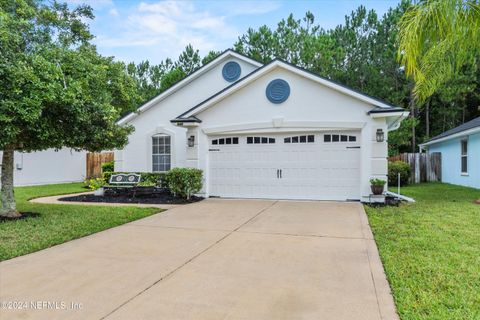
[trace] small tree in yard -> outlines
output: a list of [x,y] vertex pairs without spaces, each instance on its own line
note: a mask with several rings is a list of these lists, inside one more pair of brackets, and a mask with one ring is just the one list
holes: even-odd
[[16,209],[13,185],[14,151],[38,151],[47,149],[68,147],[77,150],[98,151],[122,147],[127,141],[127,135],[132,131],[132,127],[120,127],[116,123],[120,113],[128,105],[133,104],[130,93],[134,88],[134,82],[124,75],[120,65],[107,58],[100,56],[89,42],[93,38],[82,19],[93,18],[91,7],[80,6],[71,11],[66,4],[30,0],[0,0],[0,148],[3,152],[1,172],[1,198],[0,217],[19,217],[20,213]]

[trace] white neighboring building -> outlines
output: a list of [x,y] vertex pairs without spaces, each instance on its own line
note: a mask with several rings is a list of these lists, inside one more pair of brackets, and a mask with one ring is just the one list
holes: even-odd
[[[38,185],[74,182],[84,181],[86,174],[86,151],[78,152],[65,148],[58,151],[51,149],[43,151],[27,153],[19,152],[15,152],[14,161],[14,186],[20,186]],[[0,165],[2,153],[0,150]]]
[[[279,60],[263,65],[228,49],[216,59],[139,108],[138,113],[133,113],[120,120],[119,124],[132,124],[135,128],[126,147],[115,154],[115,171],[128,171],[165,172],[174,167],[193,167],[203,169],[205,177],[203,195],[240,198],[307,199],[322,200],[368,200],[370,192],[370,178],[381,178],[386,180],[388,148],[387,144],[388,132],[397,129],[408,112]],[[377,140],[377,132],[385,137]]]

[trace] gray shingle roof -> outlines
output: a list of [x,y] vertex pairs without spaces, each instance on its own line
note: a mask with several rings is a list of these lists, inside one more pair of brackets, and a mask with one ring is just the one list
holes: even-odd
[[458,133],[471,129],[478,127],[480,127],[480,117],[478,117],[474,119],[459,126],[452,129],[448,130],[441,134],[434,137],[427,142],[432,142],[439,139]]

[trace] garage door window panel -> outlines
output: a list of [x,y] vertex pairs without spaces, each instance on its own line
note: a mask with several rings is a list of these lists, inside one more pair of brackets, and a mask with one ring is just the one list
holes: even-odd
[[211,145],[238,145],[239,143],[239,138],[237,137],[229,137],[225,138],[213,139],[211,143],[213,144]]
[[325,143],[338,142],[355,142],[357,141],[357,137],[355,136],[347,135],[325,134],[324,137],[324,141]]
[[313,135],[301,135],[303,136],[298,136],[288,137],[284,138],[284,143],[314,143],[315,141],[315,136]]
[[275,144],[275,138],[265,137],[247,137],[247,144]]

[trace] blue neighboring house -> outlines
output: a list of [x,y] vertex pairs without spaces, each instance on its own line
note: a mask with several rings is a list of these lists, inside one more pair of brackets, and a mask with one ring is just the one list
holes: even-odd
[[471,187],[480,188],[480,117],[476,118],[457,127],[447,131],[435,137],[420,146],[427,151],[429,153],[438,152],[442,154],[442,182]]

